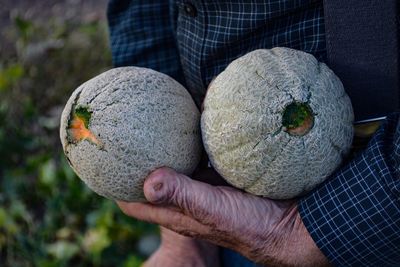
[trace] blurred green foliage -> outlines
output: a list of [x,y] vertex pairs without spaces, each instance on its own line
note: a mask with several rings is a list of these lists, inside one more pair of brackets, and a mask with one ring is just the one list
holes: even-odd
[[128,267],[139,266],[146,255],[142,255],[137,251],[138,243],[143,236],[158,231],[155,226],[139,222],[123,215],[113,202],[98,196],[89,190],[75,175],[64,158],[58,135],[59,119],[62,108],[71,93],[78,85],[110,67],[111,63],[105,21],[95,20],[87,22],[54,20],[50,18],[46,24],[42,24],[27,20],[20,16],[15,16],[11,30],[15,43],[15,49],[5,55],[1,55],[0,66],[0,266],[115,266]]

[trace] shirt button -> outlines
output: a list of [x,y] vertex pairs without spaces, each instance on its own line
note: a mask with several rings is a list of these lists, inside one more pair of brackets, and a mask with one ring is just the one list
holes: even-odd
[[185,3],[181,6],[183,13],[187,15],[188,16],[192,17],[196,17],[197,15],[197,11],[194,5],[190,3],[187,2]]

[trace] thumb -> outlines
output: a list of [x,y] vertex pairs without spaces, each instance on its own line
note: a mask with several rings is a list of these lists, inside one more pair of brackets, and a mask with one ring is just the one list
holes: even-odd
[[223,205],[221,190],[216,187],[197,181],[193,180],[182,174],[180,174],[169,168],[160,168],[150,174],[147,178],[144,184],[144,193],[147,200],[153,204],[162,204],[175,206],[184,213],[205,224],[212,223],[213,219],[219,217],[217,213],[224,208],[220,207]]

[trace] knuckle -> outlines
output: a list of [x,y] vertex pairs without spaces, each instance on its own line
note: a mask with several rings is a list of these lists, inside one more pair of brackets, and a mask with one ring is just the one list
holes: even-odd
[[176,201],[179,205],[180,195],[180,188],[179,181],[178,181],[174,178],[173,178],[169,180],[167,186],[167,190],[166,197],[172,201],[172,202]]
[[213,229],[219,229],[220,226],[224,224],[223,223],[220,219],[218,215],[215,215],[212,211],[204,209],[199,209],[195,207],[193,207],[191,208],[193,217],[194,217],[199,221],[200,221],[205,225],[210,227]]

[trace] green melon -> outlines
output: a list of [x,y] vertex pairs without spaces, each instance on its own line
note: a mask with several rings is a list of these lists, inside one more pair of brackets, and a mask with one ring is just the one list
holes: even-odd
[[190,95],[184,87],[167,75],[146,68],[132,67],[124,67],[110,70],[88,81],[75,90],[66,105],[61,117],[60,136],[65,154],[70,164],[79,177],[94,191],[101,195],[114,200],[133,201],[144,201],[143,184],[145,179],[151,171],[163,166],[167,166],[185,174],[190,174],[196,167],[201,157],[200,114]]
[[337,76],[323,63],[318,62],[311,54],[287,48],[275,48],[270,50],[264,49],[253,51],[232,62],[210,85],[203,104],[204,108],[201,119],[203,143],[212,165],[230,184],[253,194],[276,199],[293,198],[313,189],[335,171],[349,151],[353,136],[353,112],[351,102]]

